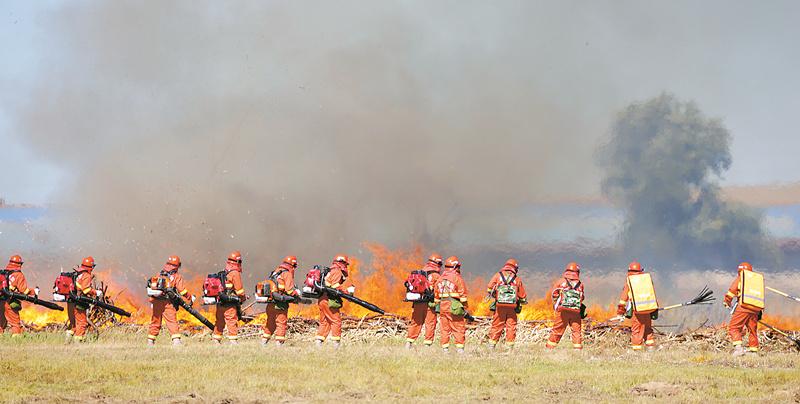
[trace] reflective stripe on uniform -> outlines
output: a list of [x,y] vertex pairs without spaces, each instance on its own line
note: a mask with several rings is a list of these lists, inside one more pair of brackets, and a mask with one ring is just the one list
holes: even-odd
[[464,348],[464,344],[455,344],[455,347],[459,349],[463,349]]
[[547,346],[554,347],[558,345],[558,343],[556,342],[550,341],[548,340],[547,342]]
[[188,289],[184,289],[184,290],[180,292],[180,295],[186,295],[188,293]]
[[239,335],[235,336],[228,335],[227,338],[230,340],[237,340],[239,339]]
[[734,346],[738,346],[742,345],[742,341],[740,340],[736,341],[732,341],[732,343]]
[[728,296],[733,298],[737,296],[736,295],[729,291],[725,294]]
[[406,338],[406,342],[412,343],[415,342],[415,339],[411,338]]
[[341,337],[335,336],[330,336],[329,338],[333,341],[340,341],[341,339]]
[[155,340],[157,339],[157,335],[148,335],[147,338],[151,340]]
[[431,340],[426,340],[422,343],[427,346],[428,346],[432,345],[433,341]]
[[650,340],[646,340],[645,343],[647,345],[653,345],[655,344],[655,340],[651,340],[653,339]]
[[21,293],[27,295],[30,291],[29,287],[28,289],[27,289],[23,292]]
[[634,350],[642,350],[643,348],[643,346],[641,345],[631,345],[631,348]]
[[465,297],[461,297],[459,300],[462,302],[467,302],[468,299]]
[[236,290],[235,293],[238,294],[244,294],[245,290],[243,289],[238,289],[240,290]]
[[748,347],[748,351],[753,352],[757,352],[759,351],[759,347]]
[[624,300],[620,300],[619,303],[619,305],[626,305],[627,303],[628,302]]
[[576,349],[582,349],[583,345],[581,344],[573,344],[573,348]]
[[172,336],[171,334],[171,339],[175,340],[176,339],[180,339],[182,338],[182,334],[173,334]]
[[212,337],[212,339],[217,340],[221,340],[223,338],[222,334],[213,334]]
[[286,339],[286,337],[284,336],[275,336],[276,341],[285,341]]
[[445,344],[442,344],[441,347],[445,349],[448,349],[450,345],[449,343]]
[[91,287],[88,287],[84,289],[81,291],[85,294],[87,294],[91,291]]

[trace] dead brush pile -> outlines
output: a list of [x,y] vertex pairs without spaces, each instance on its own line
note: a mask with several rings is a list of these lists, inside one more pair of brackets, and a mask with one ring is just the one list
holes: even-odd
[[[343,320],[343,332],[347,340],[364,343],[374,343],[382,339],[405,337],[408,321],[405,317],[387,314],[361,317],[345,316]],[[731,349],[725,326],[703,326],[680,333],[665,332],[655,327],[659,345],[688,351],[726,351]],[[584,322],[584,344],[591,349],[625,349],[629,347],[630,335],[630,327],[623,324],[604,322],[596,322],[587,318]],[[520,321],[518,325],[517,345],[530,345],[545,344],[551,329],[551,322],[546,320]],[[317,326],[317,319],[293,316],[289,321],[288,333],[291,337],[306,340],[313,339]],[[769,352],[795,352],[795,345],[776,333],[762,327],[760,337],[762,349]],[[484,343],[487,339],[491,321],[490,317],[477,317],[475,322],[467,323],[467,341]],[[99,335],[109,329],[143,335],[148,331],[146,325],[110,321],[92,331]],[[261,318],[240,327],[240,338],[259,338],[261,334]],[[200,325],[183,323],[182,327],[191,339],[204,339],[210,336],[210,330]],[[28,332],[57,332],[66,330],[66,324],[59,323],[40,326],[33,324],[25,324]],[[800,332],[789,332],[795,338],[800,338]],[[568,332],[564,337],[566,343],[569,337]]]

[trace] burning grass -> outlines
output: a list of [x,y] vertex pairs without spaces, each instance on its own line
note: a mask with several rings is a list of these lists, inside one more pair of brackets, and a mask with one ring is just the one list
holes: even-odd
[[[4,359],[0,376],[0,401],[7,402],[244,402],[284,402],[341,400],[380,401],[468,401],[497,400],[531,401],[566,400],[618,402],[638,398],[659,398],[672,401],[726,401],[737,399],[787,401],[799,398],[800,356],[766,352],[763,356],[734,359],[705,345],[682,350],[683,342],[666,342],[664,350],[650,354],[632,354],[615,344],[588,343],[586,352],[578,353],[564,347],[553,352],[545,351],[540,343],[534,343],[542,331],[537,325],[527,324],[522,335],[530,342],[520,345],[511,357],[507,351],[491,352],[475,344],[481,328],[472,331],[466,355],[441,354],[439,349],[419,347],[411,351],[403,350],[400,336],[359,335],[351,318],[344,345],[340,350],[312,348],[309,334],[293,335],[286,347],[261,347],[255,338],[245,340],[238,346],[212,346],[201,334],[187,339],[185,347],[173,348],[163,338],[157,347],[146,350],[141,332],[125,327],[108,330],[98,342],[64,345],[61,334],[45,332],[30,334],[20,339],[0,338],[0,353]],[[391,328],[391,319],[384,318],[382,326]],[[292,325],[296,332],[303,324],[295,320]],[[603,338],[617,338],[611,330]],[[361,322],[362,327],[379,318]]]

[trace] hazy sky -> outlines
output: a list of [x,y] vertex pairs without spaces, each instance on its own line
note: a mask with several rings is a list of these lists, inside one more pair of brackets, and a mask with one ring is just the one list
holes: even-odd
[[[722,118],[733,135],[733,165],[724,182],[731,184],[757,184],[800,181],[796,154],[800,144],[795,118],[800,110],[800,54],[798,50],[800,3],[795,1],[741,2],[722,1],[616,2],[503,2],[403,3],[404,18],[426,21],[431,38],[418,38],[421,46],[442,48],[436,60],[447,58],[449,45],[459,44],[459,36],[476,37],[474,30],[482,30],[487,42],[480,45],[486,51],[497,40],[498,56],[508,54],[502,43],[532,44],[520,50],[541,57],[538,85],[543,93],[564,93],[554,101],[560,109],[571,111],[577,127],[586,131],[584,144],[576,146],[572,160],[592,161],[592,152],[599,138],[606,132],[615,112],[627,104],[668,90],[683,99],[695,99],[706,114]],[[15,132],[14,106],[40,78],[40,61],[58,42],[48,36],[64,33],[63,26],[56,33],[48,30],[53,18],[59,18],[58,10],[72,7],[70,2],[7,1],[0,3],[0,139],[5,166],[0,171],[0,195],[13,202],[44,202],[70,173],[53,161],[46,160],[20,141],[26,134]],[[514,69],[501,59],[486,59],[487,69]],[[360,9],[360,18],[369,19],[371,2],[346,4]],[[309,1],[307,13],[324,12],[319,5]],[[380,7],[376,15],[387,13],[386,7]]]

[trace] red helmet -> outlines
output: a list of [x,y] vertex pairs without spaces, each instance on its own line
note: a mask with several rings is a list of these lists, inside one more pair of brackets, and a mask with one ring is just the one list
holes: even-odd
[[180,257],[176,255],[173,255],[169,257],[167,261],[167,264],[172,265],[176,267],[180,267],[181,265],[181,261]]
[[11,264],[23,265],[23,260],[21,256],[19,255],[14,255],[10,257],[9,262]]
[[340,254],[336,256],[335,257],[333,261],[334,263],[338,262],[342,263],[346,265],[349,265],[350,263],[349,257],[346,255]]
[[515,270],[519,268],[518,260],[511,258],[505,262],[505,266],[510,266],[514,268]]
[[92,269],[96,266],[94,258],[91,256],[87,256],[89,257],[84,258],[81,264],[81,267]]
[[565,271],[569,272],[573,272],[580,273],[580,269],[581,269],[579,264],[575,262],[571,262],[566,266]]
[[643,267],[642,266],[639,262],[635,261],[634,261],[629,264],[629,271],[636,272],[641,272],[643,271]]
[[282,262],[288,264],[293,267],[296,268],[297,266],[297,257],[295,256],[290,255],[285,257],[284,257]]
[[434,253],[429,256],[428,261],[434,263],[439,266],[442,266],[443,262],[443,259],[441,255]]
[[742,262],[738,267],[738,271],[753,271],[753,269],[752,265],[748,262]]
[[227,260],[233,262],[241,264],[242,262],[242,255],[240,251],[236,250],[232,252],[229,255]]
[[459,258],[456,256],[449,256],[445,261],[444,266],[447,268],[460,268],[461,264]]

